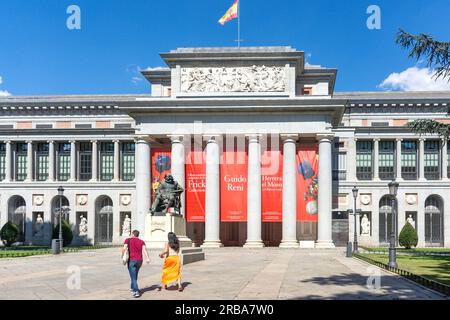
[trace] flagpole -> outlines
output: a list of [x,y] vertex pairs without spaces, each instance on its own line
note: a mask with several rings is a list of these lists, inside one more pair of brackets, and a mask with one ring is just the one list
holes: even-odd
[[240,48],[240,44],[241,40],[240,39],[240,0],[238,0],[238,48]]

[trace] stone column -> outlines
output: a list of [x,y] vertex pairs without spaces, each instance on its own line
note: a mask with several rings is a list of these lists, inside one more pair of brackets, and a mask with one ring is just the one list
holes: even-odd
[[357,139],[355,138],[350,138],[348,141],[348,145],[347,166],[347,181],[356,181],[356,147]]
[[117,182],[118,181],[120,180],[120,143],[118,140],[114,140],[114,176],[113,181]]
[[202,247],[221,247],[222,245],[220,239],[220,148],[217,140],[220,136],[211,136],[207,142],[206,151],[206,185],[205,208],[205,239]]
[[[295,248],[299,247],[299,243],[297,239],[297,232],[296,227],[297,223],[296,218],[297,214],[296,201],[297,194],[296,177],[296,143],[298,139],[298,134],[293,134],[282,136],[283,142],[283,177],[282,200],[282,240],[280,246],[282,248]],[[330,176],[331,174],[331,166],[330,168]]]
[[12,176],[12,150],[11,141],[5,141],[6,146],[5,163],[5,182],[9,182],[13,179]]
[[55,142],[53,141],[47,141],[47,142],[49,145],[48,164],[49,162],[48,169],[48,177],[47,181],[51,182],[55,180]]
[[318,184],[319,188],[318,193],[318,239],[316,243],[316,248],[333,248],[334,246],[332,239],[332,172],[331,157],[332,159],[331,148],[333,138],[333,134],[320,134],[316,136],[319,141],[319,163]]
[[378,138],[377,138],[373,140],[374,144],[374,162],[373,160],[374,175],[373,180],[376,181],[380,181],[379,174],[379,143],[380,139]]
[[148,137],[141,136],[137,138],[136,145],[135,170],[136,170],[136,215],[133,219],[133,222],[136,227],[141,233],[143,236],[145,233],[145,223],[146,215],[150,212],[151,202],[151,170],[150,145],[147,139]]
[[448,179],[448,168],[447,170],[448,164],[448,158],[447,147],[448,141],[444,139],[442,139],[441,142],[441,152],[442,156],[441,157],[442,161],[441,170],[441,176],[443,180],[446,179],[444,180]]
[[425,245],[425,200],[427,196],[422,192],[418,192],[417,201],[417,213],[416,224],[418,239],[418,247],[424,247]]
[[29,182],[33,180],[33,145],[32,141],[27,141],[27,174],[26,179],[25,181]]
[[262,177],[261,160],[261,147],[258,135],[250,135],[248,138],[248,168],[247,201],[247,214],[248,218],[247,223],[247,240],[244,247],[249,248],[260,248],[264,247],[261,234],[262,225],[261,208]]
[[70,177],[69,181],[72,182],[76,181],[76,143],[73,139],[72,141],[70,141],[71,146],[70,149]]
[[396,180],[399,181],[403,180],[402,177],[402,143],[403,139],[399,138],[397,139],[396,140]]
[[424,138],[420,138],[419,141],[419,181],[425,181],[424,168],[424,157],[425,153],[424,146],[425,140]]
[[[182,188],[185,189],[185,155],[184,137],[181,135],[168,136],[171,140],[172,145],[171,146],[172,152],[171,150],[172,156],[172,168],[171,172],[173,176],[175,181],[177,181]],[[186,192],[183,192],[180,197],[181,203],[181,214],[185,217],[185,196]]]
[[97,181],[98,177],[98,144],[97,140],[93,140],[91,141],[92,145],[92,176],[91,181],[93,182]]

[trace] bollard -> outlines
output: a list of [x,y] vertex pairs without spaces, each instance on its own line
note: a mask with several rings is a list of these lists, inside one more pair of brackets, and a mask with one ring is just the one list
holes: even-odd
[[346,257],[351,258],[352,256],[352,242],[349,241],[347,244],[347,248]]
[[60,242],[60,240],[58,239],[52,239],[52,254],[56,255],[61,253]]

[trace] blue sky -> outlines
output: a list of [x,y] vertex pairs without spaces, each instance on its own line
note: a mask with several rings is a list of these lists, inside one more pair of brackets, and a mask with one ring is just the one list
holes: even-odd
[[[137,69],[164,65],[158,54],[178,47],[201,46],[233,46],[236,38],[236,20],[222,26],[217,22],[234,0],[39,0],[0,0],[0,92],[16,95],[33,95],[143,93],[149,93],[149,84],[139,76]],[[241,19],[243,45],[250,46],[277,45],[290,45],[307,53],[309,63],[338,68],[337,91],[367,91],[382,90],[377,86],[394,72],[398,73],[383,89],[407,89],[422,86],[421,77],[426,76],[423,69],[415,68],[423,73],[414,72],[415,61],[408,59],[407,52],[397,46],[394,40],[396,32],[400,27],[412,33],[429,33],[441,40],[450,41],[450,21],[447,17],[450,10],[450,1],[446,0],[317,0],[313,1],[295,0],[241,0]],[[366,27],[367,7],[373,3],[381,7],[382,30],[370,30]],[[81,30],[70,30],[66,27],[67,7],[76,3],[81,9]],[[411,81],[411,77],[419,77],[416,83],[401,87],[398,82]]]

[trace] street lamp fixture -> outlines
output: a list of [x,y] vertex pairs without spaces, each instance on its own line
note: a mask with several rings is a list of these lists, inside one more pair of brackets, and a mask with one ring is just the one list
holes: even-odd
[[394,268],[398,267],[396,260],[396,220],[397,222],[396,215],[397,215],[396,208],[396,198],[398,190],[399,183],[394,180],[388,184],[390,197],[391,197],[391,211],[392,209],[391,218],[391,234],[390,238],[389,257],[389,266]]
[[62,226],[62,216],[63,210],[62,205],[62,201],[64,194],[64,188],[61,186],[58,187],[59,203],[59,237],[60,247],[60,251],[62,251],[63,247],[63,243]]
[[355,185],[352,190],[354,201],[354,211],[353,209],[354,217],[354,240],[353,251],[354,253],[358,253],[358,248],[357,229],[357,213],[356,205],[358,194],[358,189]]

